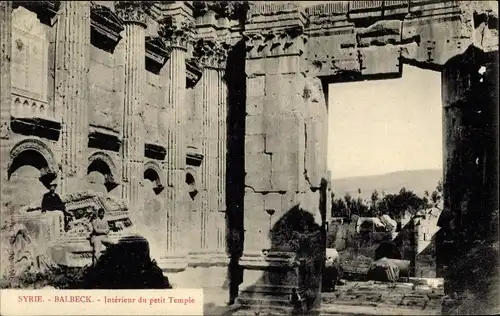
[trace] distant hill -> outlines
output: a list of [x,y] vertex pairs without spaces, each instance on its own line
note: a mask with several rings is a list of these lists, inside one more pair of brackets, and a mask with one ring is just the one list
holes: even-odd
[[387,194],[397,193],[402,187],[411,190],[421,197],[426,189],[430,193],[435,189],[438,182],[442,177],[442,169],[428,169],[423,170],[399,171],[380,175],[342,178],[332,180],[332,190],[337,197],[344,196],[346,192],[353,196],[357,196],[357,189],[361,188],[361,193],[364,198],[369,199],[374,189],[379,192],[383,191]]

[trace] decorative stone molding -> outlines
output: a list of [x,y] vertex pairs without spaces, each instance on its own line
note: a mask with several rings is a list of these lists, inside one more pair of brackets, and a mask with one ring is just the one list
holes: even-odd
[[165,148],[166,147],[161,146],[161,145],[149,143],[145,143],[145,149],[144,153],[145,157],[157,160],[164,160],[167,152]]
[[174,47],[181,48],[187,50],[188,45],[192,42],[194,34],[194,25],[192,22],[180,19],[180,18],[170,16],[165,18],[164,18],[159,22],[160,26],[158,33],[163,39],[168,47]]
[[226,43],[221,42],[214,40],[209,40],[201,39],[196,42],[194,48],[193,55],[197,58],[204,67],[207,67],[219,69],[225,69],[227,60],[228,52],[230,45]]
[[203,16],[209,11],[213,11],[216,18],[227,18],[235,20],[246,20],[249,7],[248,1],[193,1],[193,14],[195,18],[198,17]]
[[55,24],[57,13],[59,9],[60,5],[60,1],[13,1],[13,9],[17,8],[18,6],[22,6],[31,11],[36,13],[40,21],[51,26]]
[[192,153],[187,153],[186,158],[186,163],[187,165],[196,166],[200,166],[202,162],[204,157],[202,154]]
[[248,57],[253,58],[268,56],[291,55],[302,55],[305,49],[304,45],[307,43],[307,38],[304,32],[304,28],[298,25],[278,30],[269,30],[261,32],[248,32],[243,35],[243,37],[246,42]]
[[91,7],[91,43],[95,46],[107,50],[113,51],[119,41],[120,41],[121,37],[120,33],[124,30],[123,24],[121,19],[107,7],[102,5],[98,5],[93,3]]
[[108,191],[110,191],[114,188],[119,185],[118,178],[119,180],[118,169],[113,160],[107,153],[103,152],[95,152],[89,157],[88,162],[88,166],[89,168],[93,162],[99,161],[105,164],[109,168],[109,172],[102,173],[105,177],[105,181],[104,185],[105,185]]
[[164,42],[160,37],[146,36],[146,69],[157,74],[164,65],[169,57],[172,48],[166,46]]
[[88,148],[96,148],[114,151],[115,152],[119,152],[122,142],[122,141],[118,132],[106,128],[90,125],[89,129],[89,133]]
[[[157,195],[158,194],[165,188],[166,184],[166,180],[162,169],[159,164],[155,161],[147,161],[144,165],[144,174],[146,178],[148,178],[155,183],[155,187],[153,189]],[[148,177],[148,176],[147,172],[152,171],[155,175],[152,177]]]
[[190,59],[186,59],[186,88],[191,88],[195,86],[201,78],[202,76],[202,68],[198,59],[199,58],[188,58]]
[[59,138],[61,131],[61,124],[60,120],[55,118],[53,114],[49,111],[47,103],[22,96],[13,94],[11,99],[12,101],[10,112],[11,115],[10,128],[13,132],[25,135],[35,135],[44,138],[55,140]]
[[135,23],[140,24],[145,27],[147,26],[147,16],[149,12],[152,5],[152,1],[115,1],[115,10],[118,15],[123,21],[125,23]]
[[35,139],[27,139],[20,142],[14,146],[10,152],[10,160],[7,169],[10,177],[11,173],[15,170],[11,170],[14,160],[21,154],[26,151],[34,151],[38,153],[43,156],[47,164],[46,168],[42,171],[42,177],[49,176],[55,178],[58,172],[59,168],[55,158],[51,150],[47,146],[46,144],[39,140]]
[[[474,6],[483,2],[477,1],[418,1],[341,1],[316,5],[306,9],[310,22],[306,28],[310,45],[308,50],[309,64],[305,72],[312,76],[330,76],[349,72],[356,76],[397,77],[401,75],[401,63],[414,64],[425,68],[439,71],[449,59],[463,53],[471,44],[486,50],[498,50],[498,31],[490,28],[487,23],[481,23],[480,12],[491,12],[486,8]],[[451,30],[449,35],[438,35],[441,29]],[[327,47],[321,44],[326,40],[332,40],[334,44]],[[250,45],[263,45],[261,41],[253,40]],[[435,40],[442,36],[446,36],[446,41]],[[376,56],[385,55],[383,63]],[[319,50],[315,47],[324,47]]]

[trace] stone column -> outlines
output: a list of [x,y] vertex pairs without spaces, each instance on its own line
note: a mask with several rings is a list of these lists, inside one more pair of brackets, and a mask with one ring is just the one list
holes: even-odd
[[122,193],[122,197],[128,204],[132,216],[136,215],[141,204],[140,188],[143,176],[142,172],[143,168],[144,146],[143,110],[144,98],[145,72],[145,40],[146,16],[144,9],[140,3],[122,2],[118,2],[115,7],[117,12],[124,22],[124,33],[123,40],[125,83],[124,88],[123,125],[123,143],[122,147],[123,159],[123,165],[122,174],[124,185]]
[[8,139],[9,135],[10,114],[11,102],[11,55],[12,51],[11,47],[12,37],[12,1],[2,1],[0,4],[0,79],[1,83],[0,88],[0,103],[1,107],[0,112],[0,139],[2,139],[2,148],[4,144],[3,139]]
[[62,194],[73,192],[80,189],[78,183],[84,175],[87,164],[86,157],[86,152],[88,140],[89,108],[89,93],[88,76],[90,65],[90,2],[83,1],[79,2],[71,1],[63,1],[61,5],[60,13],[58,22],[56,55],[56,107],[62,108],[62,131],[61,135],[62,151],[62,162],[61,190]]
[[225,209],[225,174],[226,152],[226,130],[227,108],[227,88],[224,77],[227,57],[227,50],[219,43],[214,40],[198,41],[195,51],[203,66],[202,87],[202,106],[203,138],[202,150],[205,157],[201,167],[203,188],[206,198],[202,200],[202,212],[208,221],[207,226],[203,232],[206,238],[206,249],[215,252],[224,251],[225,243],[220,242],[219,234],[220,230],[224,230],[225,218],[222,213]]
[[192,38],[192,26],[188,23],[172,17],[168,17],[161,22],[159,33],[171,51],[169,60],[167,61],[168,79],[170,86],[167,90],[166,102],[172,110],[173,119],[169,128],[169,151],[167,155],[167,180],[170,187],[167,199],[167,233],[167,259],[173,264],[184,267],[188,249],[183,236],[189,227],[187,222],[188,216],[185,202],[188,191],[185,181],[186,151],[187,146],[185,129],[186,127],[187,113],[185,101],[186,85],[186,58],[187,50]]

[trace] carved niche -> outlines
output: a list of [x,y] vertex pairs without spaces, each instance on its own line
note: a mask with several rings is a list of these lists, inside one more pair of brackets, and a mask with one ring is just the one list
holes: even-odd
[[97,171],[103,174],[105,178],[104,184],[108,192],[109,192],[119,185],[117,180],[119,177],[118,170],[111,157],[107,154],[103,152],[96,152],[89,157],[88,164],[88,172],[93,171]]
[[10,176],[15,166],[14,162],[17,157],[23,153],[29,151],[34,151],[40,154],[45,159],[46,163],[46,167],[42,168],[41,172],[40,181],[44,183],[48,183],[49,182],[57,177],[58,166],[54,157],[54,156],[48,147],[41,141],[34,139],[28,139],[20,142],[14,146],[10,153],[10,161],[7,169]]
[[108,7],[96,4],[92,4],[91,11],[91,44],[108,52],[113,52],[117,44],[122,38],[120,34],[124,29],[121,19],[114,13]]
[[153,187],[154,193],[158,195],[165,188],[166,184],[166,180],[164,176],[163,177],[163,172],[161,168],[157,162],[151,161],[149,161],[144,164],[144,179],[148,179],[154,183],[154,189]]
[[47,103],[47,99],[48,87],[46,83],[46,79],[48,75],[48,42],[45,27],[38,19],[37,14],[28,10],[23,7],[19,7],[12,12],[12,46],[11,75],[12,93],[14,94],[29,98],[40,102]]

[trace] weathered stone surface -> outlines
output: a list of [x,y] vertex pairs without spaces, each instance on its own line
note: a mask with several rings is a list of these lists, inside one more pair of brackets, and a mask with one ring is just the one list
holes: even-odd
[[[283,233],[270,234],[272,227],[307,198],[319,201],[319,193],[312,194],[328,176],[326,171],[327,111],[324,86],[333,81],[400,76],[402,62],[443,72],[443,101],[445,108],[446,169],[445,174],[445,212],[470,216],[474,205],[488,216],[472,225],[461,224],[469,241],[487,238],[495,203],[497,181],[495,128],[497,87],[494,53],[498,51],[498,14],[477,1],[385,1],[331,2],[304,8],[295,3],[166,3],[121,1],[104,7],[96,3],[45,2],[39,5],[15,2],[16,14],[12,10],[12,2],[3,1],[0,8],[2,78],[0,136],[2,160],[2,209],[19,207],[39,200],[45,189],[39,178],[60,178],[63,193],[84,187],[126,200],[136,220],[152,231],[152,248],[158,249],[161,268],[182,270],[203,251],[223,263],[225,243],[224,237],[226,214],[237,231],[246,230],[245,247],[247,262],[252,262],[252,268],[285,267],[292,250]],[[38,39],[27,44],[41,43],[39,52],[27,57],[11,51],[23,44],[12,40],[16,31],[11,19],[20,13],[26,14]],[[266,273],[261,283],[289,286],[294,276]],[[422,269],[431,269],[429,254],[421,259]],[[314,217],[317,204],[300,214]],[[193,228],[193,238],[181,238],[184,231]],[[272,246],[273,250],[265,260],[261,250]],[[36,157],[37,165],[26,164],[26,156]],[[13,97],[23,87],[33,91]],[[423,232],[422,242],[428,243],[428,232]],[[226,209],[226,195],[234,209]],[[481,100],[482,108],[476,109],[475,99]],[[472,87],[471,82],[481,81],[485,84]],[[228,175],[226,165],[238,175]],[[189,277],[181,276],[178,282],[189,281]],[[226,178],[231,179],[233,187],[226,186]],[[487,68],[481,80],[481,65]],[[41,81],[29,81],[42,74]],[[485,189],[480,195],[473,187]],[[457,63],[455,56],[465,57]],[[265,209],[277,212],[271,216]]]

